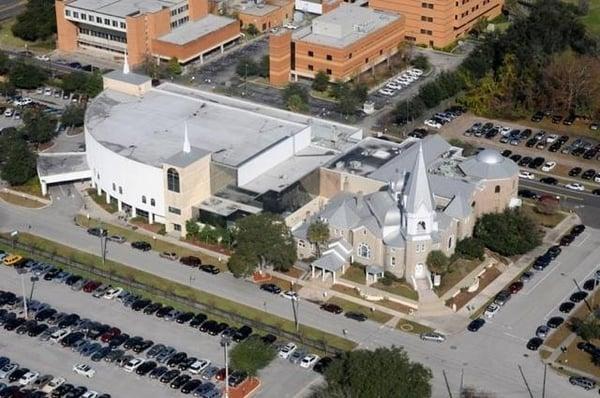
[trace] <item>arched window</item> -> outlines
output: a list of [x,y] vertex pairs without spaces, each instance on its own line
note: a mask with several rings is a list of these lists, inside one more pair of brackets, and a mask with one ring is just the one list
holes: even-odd
[[426,230],[426,225],[424,221],[419,221],[417,225],[418,225],[418,232],[425,232]]
[[449,249],[452,248],[453,239],[451,236],[448,241],[448,247]]
[[150,201],[151,206],[155,206],[155,199],[151,198]]
[[180,185],[179,174],[175,169],[171,168],[170,167],[167,171],[167,175],[168,189],[170,191],[179,193],[180,191]]
[[368,259],[371,257],[370,247],[366,244],[365,243],[361,243],[358,247],[358,256],[363,258]]
[[142,203],[145,204],[146,204],[147,200],[146,196],[144,194],[142,197]]
[[498,185],[496,185],[495,188],[495,193],[500,193],[501,189],[502,188]]

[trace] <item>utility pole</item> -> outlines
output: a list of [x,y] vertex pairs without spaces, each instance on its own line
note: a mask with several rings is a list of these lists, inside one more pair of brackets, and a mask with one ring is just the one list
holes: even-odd
[[[583,300],[588,308],[589,311],[592,312],[593,312],[593,309],[589,302],[588,303],[587,297],[583,299]],[[576,279],[573,279],[573,281],[575,285],[579,292],[581,292],[583,291],[579,285]]]
[[518,368],[525,384],[527,390],[530,398],[533,398],[533,395],[528,383],[523,372],[521,365],[518,365]]
[[464,382],[464,368],[461,368],[461,375],[460,384],[459,393],[459,397],[462,398],[463,394]]
[[442,370],[442,371],[446,386],[449,398],[453,398],[453,397],[448,380],[445,370]]
[[222,345],[224,349],[225,369],[225,393],[224,398],[229,398],[229,384],[228,379],[229,375],[228,358],[228,348],[231,342],[231,338],[228,336],[221,338],[221,347]]
[[[290,301],[291,301],[292,308],[296,332],[297,334],[299,330],[298,311],[298,307],[299,303],[297,297],[292,297]],[[294,283],[292,280],[291,285],[291,290],[293,293],[294,289]]]
[[27,271],[25,269],[21,268],[16,268],[18,274],[20,275],[22,292],[23,303],[23,307],[26,321],[28,318],[27,296],[26,294],[25,289],[24,275]]
[[546,386],[547,365],[547,363],[544,363],[543,383],[542,388],[542,398],[545,398]]

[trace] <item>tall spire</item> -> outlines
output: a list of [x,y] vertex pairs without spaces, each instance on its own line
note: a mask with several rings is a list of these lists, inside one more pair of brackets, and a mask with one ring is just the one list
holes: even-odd
[[184,125],[184,135],[183,152],[186,153],[190,153],[191,149],[191,146],[189,140],[188,133],[188,129],[187,122],[185,122]]
[[130,72],[130,68],[128,63],[128,59],[127,52],[125,52],[124,62],[123,67],[123,74],[129,74]]
[[425,206],[426,211],[430,212],[434,212],[434,202],[429,182],[423,154],[422,144],[419,141],[419,146],[414,165],[409,177],[409,184],[406,193],[407,198],[406,199],[405,210],[409,213],[417,213],[421,206]]

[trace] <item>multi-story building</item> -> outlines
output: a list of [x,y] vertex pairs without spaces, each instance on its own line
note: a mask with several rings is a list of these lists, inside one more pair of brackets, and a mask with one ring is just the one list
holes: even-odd
[[202,59],[204,54],[217,49],[223,50],[224,45],[238,38],[240,34],[238,21],[231,18],[208,14],[208,0],[151,0],[147,1],[127,0],[55,0],[58,33],[57,46],[60,51],[73,52],[79,49],[88,49],[121,59],[127,54],[129,63],[134,65],[139,64],[148,56],[169,59],[175,57],[182,63],[198,58]]
[[399,45],[404,40],[404,18],[398,14],[343,3],[336,8],[325,14],[314,19],[310,25],[292,32],[282,31],[272,35],[270,45],[270,82],[275,85],[286,85],[290,78],[296,79],[300,77],[313,78],[320,71],[327,73],[332,81],[346,81],[376,66],[396,53]]
[[265,3],[261,2],[257,3],[251,2],[241,4],[238,10],[238,17],[242,28],[248,28],[252,23],[261,33],[283,25],[288,22],[293,18],[294,8],[294,4],[293,0],[270,0]]
[[429,46],[444,47],[452,43],[470,30],[479,19],[484,18],[492,19],[501,13],[503,0],[370,0],[369,6],[377,9],[401,13],[406,19],[406,28],[405,39],[420,44],[425,44]]

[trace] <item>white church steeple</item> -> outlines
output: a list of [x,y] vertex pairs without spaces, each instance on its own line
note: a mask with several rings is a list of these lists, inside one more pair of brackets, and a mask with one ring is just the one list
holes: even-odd
[[184,125],[184,135],[183,152],[186,153],[190,153],[191,149],[191,146],[189,140],[188,133],[188,129],[187,122],[185,122]]

